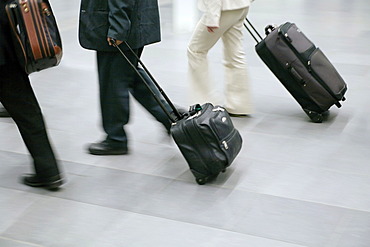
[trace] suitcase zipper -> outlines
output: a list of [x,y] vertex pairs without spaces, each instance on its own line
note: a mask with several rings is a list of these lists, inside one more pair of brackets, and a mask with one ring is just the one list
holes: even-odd
[[223,144],[225,149],[228,150],[229,149],[228,145],[226,141],[222,141],[222,145]]

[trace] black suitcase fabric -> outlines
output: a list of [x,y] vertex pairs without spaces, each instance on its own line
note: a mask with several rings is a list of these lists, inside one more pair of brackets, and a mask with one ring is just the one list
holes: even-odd
[[[152,93],[155,99],[167,115],[172,122],[171,134],[189,166],[191,171],[195,178],[197,183],[201,185],[216,178],[220,173],[225,171],[231,164],[241,150],[242,144],[242,138],[239,132],[234,126],[230,117],[226,110],[220,106],[214,106],[210,103],[206,103],[202,105],[197,105],[191,106],[188,112],[180,113],[148,70],[137,56],[139,63],[153,83],[157,90],[153,90],[134,65],[130,62],[118,46],[115,45],[120,52],[135,70],[138,75]],[[171,108],[172,112],[167,109],[163,103],[162,98],[166,101]],[[130,49],[129,45],[125,43]]]
[[[248,25],[253,29],[251,30],[246,24],[244,25],[258,43],[255,47],[256,51],[259,56],[301,106],[306,114],[310,117],[313,122],[322,122],[324,113],[328,111],[331,106],[335,105],[341,107],[340,101],[345,101],[344,96],[347,90],[347,85],[333,65],[320,49],[311,41],[306,36],[294,23],[287,22],[277,27],[270,26],[266,27],[266,37],[262,38],[258,33],[251,23],[247,20]],[[259,36],[260,40],[255,37],[252,30]]]
[[189,114],[181,120],[174,123],[171,129],[171,133],[181,152],[189,165],[191,171],[195,177],[198,184],[203,184],[212,179],[218,176],[219,172],[224,172],[227,167],[231,164],[240,151],[242,144],[242,139],[240,134],[235,128],[226,110],[220,106],[214,106],[210,103],[206,103],[194,114]]

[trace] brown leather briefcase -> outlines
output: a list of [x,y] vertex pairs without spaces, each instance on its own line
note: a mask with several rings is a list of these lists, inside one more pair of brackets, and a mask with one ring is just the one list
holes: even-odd
[[60,63],[62,56],[62,44],[60,35],[57,24],[48,0],[14,0],[6,5],[6,10],[10,24],[15,47],[18,59],[21,65],[28,74],[58,65]]

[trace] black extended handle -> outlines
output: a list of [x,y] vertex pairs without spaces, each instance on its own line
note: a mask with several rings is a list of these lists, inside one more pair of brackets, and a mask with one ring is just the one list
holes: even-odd
[[137,74],[152,94],[157,102],[165,113],[174,124],[177,120],[182,118],[182,116],[166,94],[157,82],[149,71],[141,60],[126,41],[123,41],[125,45],[129,48],[130,52],[135,56],[139,63],[150,78],[161,94],[165,99],[171,108],[174,114],[176,115],[177,119],[174,118],[168,111],[166,107],[164,106],[159,97],[153,90],[137,69],[136,67],[128,58],[117,44],[115,39],[111,39],[110,41],[112,45],[118,49],[118,50],[124,57]]
[[[253,25],[249,20],[250,19],[246,18],[246,22],[242,23],[244,24],[244,26],[251,35],[253,38],[257,43],[257,44],[261,42],[263,39],[262,37]],[[249,28],[248,26],[249,24]]]

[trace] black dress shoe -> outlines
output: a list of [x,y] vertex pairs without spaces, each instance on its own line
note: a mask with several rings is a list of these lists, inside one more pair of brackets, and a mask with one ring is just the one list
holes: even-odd
[[110,142],[106,141],[101,141],[103,142],[90,144],[90,145],[88,148],[89,153],[95,155],[124,155],[128,153],[128,151],[127,147],[119,145],[112,145]]
[[22,177],[23,181],[24,184],[33,187],[41,187],[50,190],[56,190],[63,184],[63,180],[60,175],[53,176],[48,178],[41,178],[34,174],[27,174]]
[[0,107],[0,117],[10,117],[9,113],[7,111],[4,107]]

